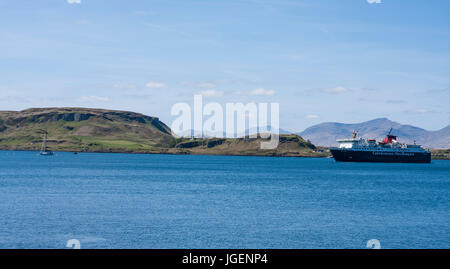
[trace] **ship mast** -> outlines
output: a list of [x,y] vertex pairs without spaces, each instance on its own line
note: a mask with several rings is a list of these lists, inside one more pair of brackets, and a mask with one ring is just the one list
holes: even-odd
[[46,130],[42,130],[42,131],[44,134],[43,144],[42,145],[41,152],[46,152],[47,150],[47,138],[48,132]]
[[388,132],[388,136],[392,134],[391,133],[393,129],[391,126],[389,133]]
[[40,155],[49,156],[53,155],[53,153],[50,149],[49,151],[47,145],[48,134],[47,130],[39,130],[44,136],[42,144],[42,146],[41,150]]

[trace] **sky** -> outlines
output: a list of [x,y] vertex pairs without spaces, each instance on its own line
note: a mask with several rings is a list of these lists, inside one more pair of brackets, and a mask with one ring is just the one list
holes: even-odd
[[0,110],[21,110],[33,107],[75,106],[127,110],[158,117],[169,126],[176,117],[170,114],[172,106],[178,102],[193,103],[193,94],[203,94],[205,102],[257,102],[278,102],[280,107],[280,128],[297,132],[320,122],[356,123],[381,117],[431,130],[438,130],[450,124],[450,1],[446,0],[235,0],[149,0],[142,1],[95,0],[0,0]]

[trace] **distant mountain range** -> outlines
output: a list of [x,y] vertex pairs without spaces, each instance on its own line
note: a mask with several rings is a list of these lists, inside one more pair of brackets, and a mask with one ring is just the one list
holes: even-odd
[[352,124],[348,124],[333,122],[323,123],[312,126],[297,134],[309,140],[314,144],[320,146],[337,146],[336,139],[350,138],[354,129],[355,129],[362,138],[373,138],[380,140],[384,137],[391,128],[393,128],[392,133],[397,136],[400,142],[407,143],[415,143],[420,144],[426,147],[435,148],[450,148],[450,125],[438,131],[430,131],[410,125],[404,125],[390,120],[386,118],[380,118],[360,123]]
[[[203,135],[205,138],[208,137],[228,137],[226,138],[242,137],[260,133],[264,133],[275,132],[275,128],[274,128],[270,126],[265,126],[267,127],[254,128],[246,129],[244,133],[238,133],[235,131],[234,133],[218,132],[204,132]],[[176,135],[182,137],[202,137],[200,131],[195,132],[193,129],[189,129],[182,132],[175,132]],[[278,134],[283,135],[289,135],[294,134],[296,133],[280,128],[278,130]]]

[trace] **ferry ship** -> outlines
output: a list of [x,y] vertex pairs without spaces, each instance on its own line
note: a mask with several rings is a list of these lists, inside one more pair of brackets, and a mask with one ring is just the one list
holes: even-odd
[[378,142],[374,139],[357,138],[357,133],[355,130],[351,139],[343,139],[337,140],[339,147],[330,148],[331,153],[336,161],[347,162],[375,162],[398,163],[431,163],[431,152],[421,147],[421,145],[412,144],[402,144],[397,141],[397,136],[391,134],[392,128],[391,129],[385,138],[380,142]]

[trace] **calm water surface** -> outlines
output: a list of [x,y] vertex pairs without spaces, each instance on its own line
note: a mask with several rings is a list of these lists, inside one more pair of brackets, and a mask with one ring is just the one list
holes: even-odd
[[450,248],[450,161],[434,161],[430,164],[335,163],[332,159],[253,157],[211,156],[135,155],[127,154],[59,153],[51,157],[37,156],[37,152],[16,152],[0,151],[0,248],[64,248],[68,239],[79,239],[83,248],[364,248],[368,239],[379,239],[383,248]]

